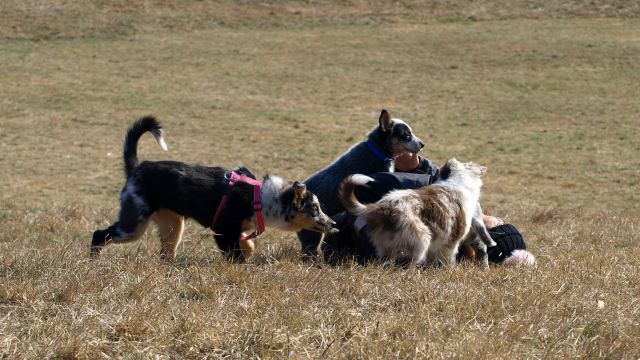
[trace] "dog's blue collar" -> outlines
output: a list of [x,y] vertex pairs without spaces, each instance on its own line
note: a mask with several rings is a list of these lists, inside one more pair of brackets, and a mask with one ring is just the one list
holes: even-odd
[[379,150],[374,145],[370,139],[366,143],[369,150],[378,158],[384,162],[385,166],[389,167],[393,164],[394,160],[390,158],[388,158]]

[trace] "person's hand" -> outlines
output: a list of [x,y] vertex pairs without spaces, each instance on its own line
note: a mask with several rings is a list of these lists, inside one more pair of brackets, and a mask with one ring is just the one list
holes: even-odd
[[395,158],[395,171],[406,172],[411,171],[418,167],[420,163],[419,157],[417,153],[412,153],[406,152]]
[[497,217],[486,215],[482,215],[485,227],[489,229],[500,225],[504,225],[505,223],[503,219],[499,217]]

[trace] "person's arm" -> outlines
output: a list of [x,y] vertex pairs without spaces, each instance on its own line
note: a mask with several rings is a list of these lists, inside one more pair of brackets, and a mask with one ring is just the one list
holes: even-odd
[[500,225],[504,225],[505,223],[503,219],[499,217],[490,216],[490,215],[483,214],[482,217],[483,222],[486,228],[489,229],[496,227]]
[[432,176],[428,184],[431,184],[437,180],[440,170],[438,166],[426,158],[420,156],[416,154],[407,153],[397,157],[395,166],[397,172],[404,172],[418,174],[424,174]]
[[412,172],[420,167],[423,158],[416,153],[404,153],[397,157],[394,161],[394,166],[396,171],[401,172]]
[[430,175],[431,179],[429,183],[431,184],[437,180],[439,176],[440,170],[439,166],[438,166],[426,158],[420,157],[420,161],[419,165],[410,172],[413,173]]
[[356,198],[361,202],[365,204],[377,202],[379,200],[386,194],[392,190],[401,188],[398,180],[389,173],[377,173],[369,175],[375,180],[361,186],[357,186],[354,191]]
[[354,192],[357,199],[363,203],[373,203],[381,199],[384,195],[393,190],[398,189],[412,189],[432,184],[440,169],[428,159],[420,157],[416,154],[411,154],[407,153],[402,155],[396,159],[396,173],[384,173],[367,174],[375,180],[363,186],[357,186]]

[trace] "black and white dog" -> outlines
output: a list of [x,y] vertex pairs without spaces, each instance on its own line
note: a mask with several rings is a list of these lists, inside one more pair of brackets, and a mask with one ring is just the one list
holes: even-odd
[[[185,217],[193,219],[205,227],[212,228],[215,233],[214,237],[219,247],[228,258],[236,260],[246,259],[253,253],[254,245],[251,240],[240,241],[242,233],[251,228],[251,221],[254,217],[263,217],[265,225],[291,231],[307,230],[321,232],[332,231],[333,221],[322,212],[318,199],[302,182],[289,183],[276,176],[265,176],[259,191],[260,204],[255,203],[254,186],[240,181],[231,187],[228,178],[231,170],[220,167],[208,167],[173,161],[143,162],[138,164],[137,153],[137,142],[145,132],[151,132],[160,146],[167,151],[161,126],[154,117],[148,116],[140,119],[131,126],[126,134],[123,153],[126,182],[120,196],[121,205],[118,220],[108,228],[94,231],[91,247],[91,255],[95,257],[109,243],[123,243],[137,240],[145,231],[150,220],[157,222],[161,243],[161,257],[173,259],[182,235]],[[247,168],[242,167],[234,170],[241,176],[256,179]],[[217,210],[225,194],[227,198],[225,207],[217,214]],[[262,215],[258,216],[254,206],[261,206]]]
[[[324,212],[330,216],[334,215],[344,210],[337,191],[340,184],[346,176],[357,173],[368,174],[378,172],[394,172],[394,159],[403,153],[417,153],[424,147],[424,143],[414,135],[410,126],[402,120],[391,118],[389,112],[383,109],[380,116],[378,125],[368,134],[368,139],[355,145],[331,164],[308,178],[305,182],[309,190],[318,196]],[[317,256],[318,247],[322,239],[323,234],[309,231],[302,231],[297,233],[302,245],[302,251],[303,257],[313,257]]]

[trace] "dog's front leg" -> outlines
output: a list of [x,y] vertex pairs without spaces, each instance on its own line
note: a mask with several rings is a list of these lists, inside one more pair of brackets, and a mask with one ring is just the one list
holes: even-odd
[[492,247],[497,245],[490,235],[484,224],[483,217],[483,212],[479,202],[478,201],[474,214],[472,218],[472,226],[475,232],[483,243],[484,243],[485,247]]
[[227,259],[234,262],[242,262],[245,260],[242,253],[242,248],[240,244],[240,240],[241,232],[239,226],[235,228],[231,227],[226,227],[219,229],[217,229],[214,238],[219,248]]
[[302,230],[297,233],[302,246],[302,260],[305,261],[310,260],[314,260],[318,258],[318,254],[319,246],[323,238],[323,234],[316,232],[308,230]]
[[471,238],[470,242],[470,246],[474,249],[475,255],[475,261],[481,265],[485,271],[489,269],[487,246],[484,242],[480,240],[480,236],[474,234]]

